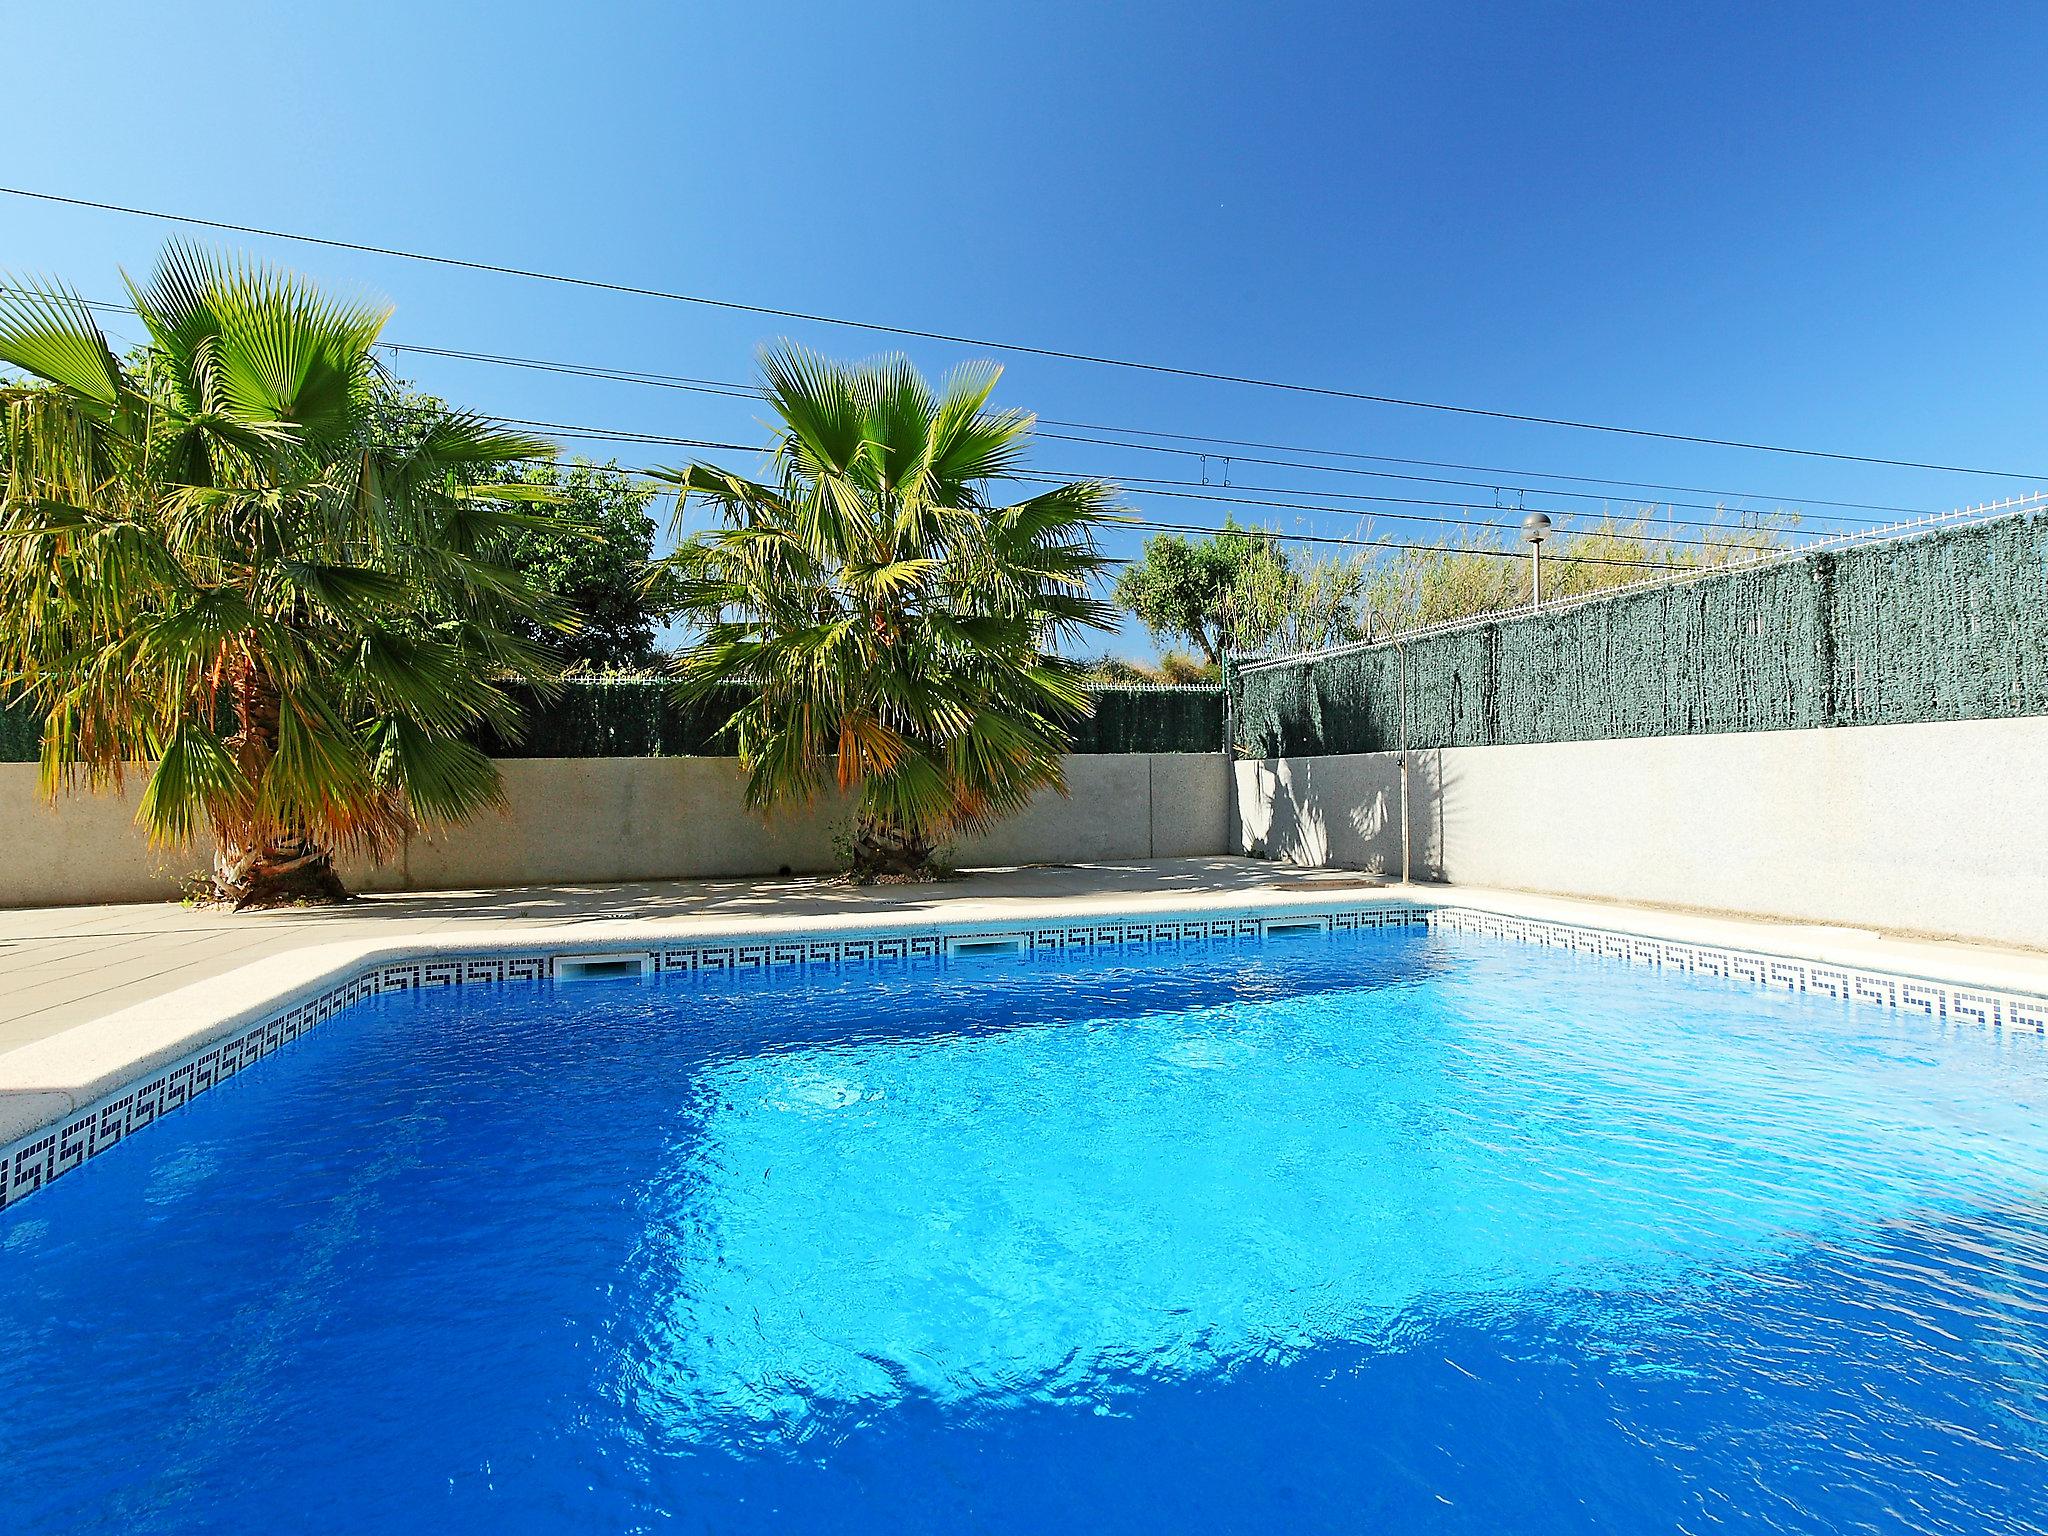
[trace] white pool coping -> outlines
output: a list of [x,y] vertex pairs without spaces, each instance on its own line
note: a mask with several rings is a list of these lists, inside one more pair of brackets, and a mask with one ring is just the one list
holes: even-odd
[[[701,946],[725,939],[774,942],[1053,928],[1109,920],[1366,912],[1392,907],[1458,911],[1567,929],[1581,936],[1540,939],[1592,950],[1599,934],[1787,963],[1776,984],[1807,991],[1808,967],[2032,1000],[2048,999],[2048,955],[1894,937],[1861,930],[1795,925],[1445,885],[1359,889],[1355,879],[1320,885],[1304,871],[1279,871],[1271,884],[1176,891],[1088,890],[1085,870],[1076,869],[1071,889],[1055,895],[961,896],[836,914],[644,917],[557,923],[498,920],[431,934],[367,934],[302,945],[125,1007],[0,1053],[0,1182],[19,1149],[122,1090],[384,967],[421,962],[659,950],[663,944]],[[2029,1003],[2017,1017],[2030,1032],[2040,1016]],[[1602,952],[1627,954],[1627,945],[1609,944]],[[1752,978],[1772,985],[1763,969]]]

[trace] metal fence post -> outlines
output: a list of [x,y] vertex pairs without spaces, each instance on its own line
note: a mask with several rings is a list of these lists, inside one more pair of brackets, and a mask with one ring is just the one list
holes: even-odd
[[1237,713],[1234,678],[1230,653],[1226,648],[1220,659],[1220,673],[1223,686],[1223,736],[1222,747],[1226,777],[1226,811],[1228,834],[1227,845],[1239,855],[1246,853],[1236,773],[1237,749]]
[[1410,782],[1408,711],[1408,687],[1405,645],[1397,642],[1399,739],[1400,801],[1402,852],[1402,885],[1411,884],[1411,847]]

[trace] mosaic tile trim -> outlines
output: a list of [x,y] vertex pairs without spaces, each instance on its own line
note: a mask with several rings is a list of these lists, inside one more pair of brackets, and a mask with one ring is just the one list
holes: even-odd
[[[1291,930],[1314,926],[1333,932],[1426,925],[1541,945],[1919,1014],[1948,1023],[2048,1036],[2048,998],[2003,993],[1457,908],[1408,905],[1247,915],[1111,918],[1020,927],[766,940],[711,940],[663,944],[652,952],[659,973],[760,971],[807,965],[853,965],[948,959],[948,942],[962,939],[1035,953],[1257,939],[1270,927]],[[419,959],[376,965],[73,1115],[0,1151],[1,1211],[270,1054],[354,1003],[387,993],[460,985],[530,983],[554,979],[557,953]],[[563,952],[578,957],[604,950]]]
[[[942,932],[868,935],[773,942],[688,943],[663,946],[655,955],[658,973],[748,971],[798,965],[838,965],[947,958],[949,943],[965,939],[977,945],[1013,944],[1021,953],[1040,953],[1259,938],[1269,922],[1289,927],[1301,917],[1232,915],[1224,917],[1117,919],[1015,928],[980,928]],[[1334,931],[1422,925],[1428,921],[1427,908],[1407,907],[1312,915]]]
[[[143,1080],[0,1151],[0,1209],[5,1209],[282,1047],[356,1002],[389,993],[462,985],[528,983],[553,979],[555,953],[421,959],[380,964]],[[842,965],[946,958],[947,940],[961,936],[958,931],[853,935],[779,941],[708,941],[667,943],[655,951],[658,972],[743,972],[802,965]],[[973,940],[1012,941],[1031,953],[1259,938],[1267,919],[1239,914],[1216,917],[1110,919],[971,933]],[[1322,914],[1332,931],[1426,924],[1426,909],[1406,908]]]
[[1627,934],[1613,931],[1509,916],[1470,909],[1444,907],[1430,911],[1431,927],[1529,943],[1692,974],[1725,978],[1765,988],[1921,1015],[1947,1025],[1997,1030],[2048,1038],[2048,997],[1990,991],[1963,985]]

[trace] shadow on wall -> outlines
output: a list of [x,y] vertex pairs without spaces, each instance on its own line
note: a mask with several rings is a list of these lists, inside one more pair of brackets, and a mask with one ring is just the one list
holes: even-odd
[[[1249,855],[1305,866],[1347,868],[1399,878],[1402,872],[1401,753],[1251,760],[1237,762],[1241,848]],[[1410,874],[1417,880],[1443,879],[1443,763],[1438,748],[1409,752],[1408,819]]]

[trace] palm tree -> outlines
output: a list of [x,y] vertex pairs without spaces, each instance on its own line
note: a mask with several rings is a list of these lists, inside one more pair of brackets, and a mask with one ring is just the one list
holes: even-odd
[[496,768],[467,738],[483,725],[516,733],[519,717],[506,682],[550,683],[551,661],[511,628],[521,616],[569,629],[574,619],[493,557],[510,529],[534,521],[485,480],[551,447],[439,406],[389,431],[390,383],[372,353],[389,310],[367,302],[332,299],[290,274],[172,245],[147,291],[128,282],[134,314],[149,339],[122,361],[83,302],[61,284],[15,283],[0,298],[0,360],[31,377],[0,385],[0,691],[43,712],[43,788],[117,785],[129,771],[146,772],[138,818],[158,846],[213,834],[215,893],[240,905],[346,896],[333,864],[341,855],[379,857],[398,840],[500,801]]
[[701,636],[676,662],[686,699],[741,686],[750,695],[734,720],[751,806],[760,810],[816,797],[828,771],[841,790],[855,792],[852,862],[855,878],[924,874],[945,841],[1015,813],[1045,787],[1062,791],[1068,724],[1088,711],[1083,665],[1052,653],[1057,640],[1112,626],[1112,610],[1088,590],[1105,563],[1094,547],[1094,527],[1114,509],[1115,489],[1097,481],[1063,484],[1005,507],[990,502],[986,484],[1021,465],[1032,417],[986,407],[1001,370],[974,364],[953,373],[936,392],[900,356],[849,367],[786,345],[763,354],[763,391],[778,422],[769,478],[757,482],[704,463],[659,473],[678,487],[677,527],[691,495],[716,508],[724,526],[684,541],[662,567],[683,615],[701,625]]

